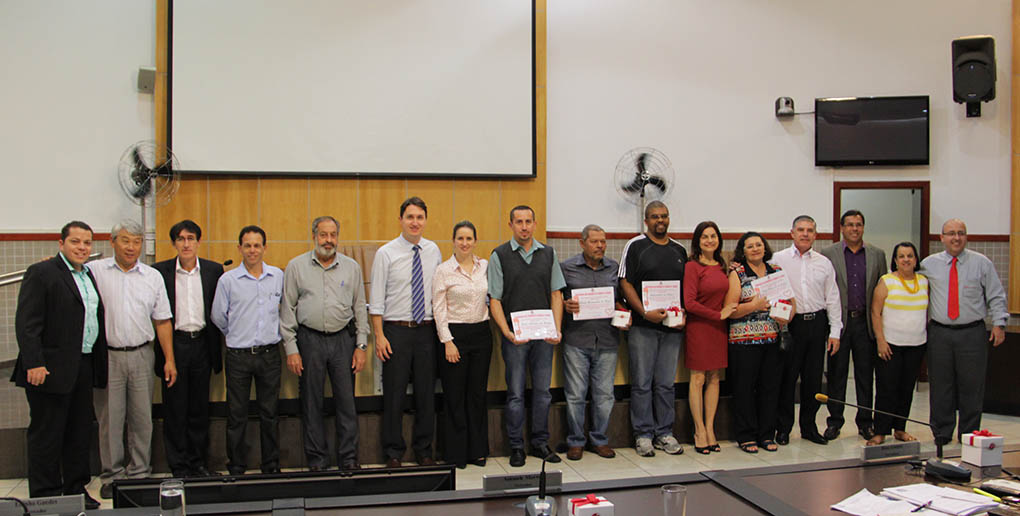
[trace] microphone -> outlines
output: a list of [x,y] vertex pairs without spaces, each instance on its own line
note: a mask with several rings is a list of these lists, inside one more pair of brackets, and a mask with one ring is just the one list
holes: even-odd
[[231,259],[227,259],[229,260],[224,261],[222,265],[227,266],[231,265],[233,262],[233,260]]
[[[924,473],[950,480],[956,480],[969,481],[971,477],[971,472],[957,463],[943,460],[943,447],[936,437],[936,459],[926,459]],[[833,398],[821,393],[816,393],[814,397],[819,403],[826,403],[830,401],[849,406],[921,424],[930,428],[935,435],[935,430],[929,422],[922,421],[884,411],[862,406]]]
[[543,458],[542,464],[539,476],[539,490],[537,495],[530,496],[525,503],[525,516],[556,516],[557,505],[554,499],[546,496],[546,470],[545,472],[546,461],[555,455],[555,453],[551,453]]

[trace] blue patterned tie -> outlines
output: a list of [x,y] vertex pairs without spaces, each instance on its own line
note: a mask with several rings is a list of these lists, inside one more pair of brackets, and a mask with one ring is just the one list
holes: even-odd
[[416,323],[421,323],[425,317],[425,310],[423,281],[422,268],[419,245],[413,245],[414,254],[412,261],[412,274],[411,278],[412,302],[412,315]]

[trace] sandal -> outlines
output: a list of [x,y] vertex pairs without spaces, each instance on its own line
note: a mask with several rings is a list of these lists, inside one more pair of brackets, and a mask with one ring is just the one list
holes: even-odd
[[707,447],[711,452],[721,452],[721,448],[719,444],[717,442],[716,444],[712,444]]
[[764,449],[769,452],[778,452],[778,446],[776,442],[772,440],[765,440],[758,443],[759,449]]
[[738,445],[740,449],[746,453],[753,454],[758,453],[758,446],[756,442],[747,442],[745,443],[741,443]]
[[706,446],[707,447],[699,447],[695,446],[694,449],[696,453],[704,455],[709,455],[711,452],[710,447]]

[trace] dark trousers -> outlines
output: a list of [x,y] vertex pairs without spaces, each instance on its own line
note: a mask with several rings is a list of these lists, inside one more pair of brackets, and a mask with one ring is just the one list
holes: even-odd
[[226,434],[227,446],[228,470],[232,473],[239,473],[247,470],[247,455],[249,447],[245,438],[248,416],[248,409],[252,380],[254,379],[258,412],[260,424],[261,466],[262,471],[277,468],[279,464],[279,446],[277,409],[281,372],[281,359],[278,347],[274,346],[267,351],[254,354],[247,350],[227,348],[225,359],[226,381],[226,394],[228,410],[228,417]]
[[[789,325],[791,341],[786,350],[781,354],[784,363],[779,398],[777,417],[777,431],[787,433],[792,430],[794,419],[795,392],[798,379],[800,379],[800,412],[799,421],[801,434],[817,432],[815,418],[819,405],[813,396],[820,392],[829,328],[826,312],[822,310],[811,314],[797,314]],[[805,320],[804,315],[815,316],[810,320]]]
[[194,339],[189,336],[175,332],[173,345],[178,377],[174,385],[168,388],[165,382],[161,382],[164,415],[163,428],[167,464],[176,477],[206,466],[209,438],[209,391],[211,368],[208,345],[204,335]]
[[453,342],[460,354],[460,362],[449,363],[445,357],[445,344],[439,343],[439,370],[443,389],[444,411],[444,444],[446,461],[458,465],[465,465],[467,461],[486,457],[488,453],[487,405],[486,401],[489,366],[492,353],[492,337],[488,320],[473,324],[449,324]]
[[779,392],[781,364],[780,352],[778,343],[755,345],[729,344],[729,370],[726,376],[733,384],[734,418],[734,425],[737,443],[762,442],[774,439],[776,428],[776,411]]
[[981,325],[963,329],[950,329],[931,323],[928,328],[928,365],[930,388],[930,420],[935,430],[935,438],[945,443],[953,438],[953,429],[956,424],[956,411],[959,410],[959,424],[957,430],[957,438],[966,433],[979,430],[983,406],[989,344],[989,332]]
[[304,370],[299,378],[300,398],[304,431],[304,447],[308,466],[325,467],[329,465],[328,446],[324,424],[324,383],[328,374],[332,392],[332,399],[335,409],[336,453],[338,466],[357,461],[357,450],[359,437],[357,416],[354,400],[354,376],[352,368],[352,359],[356,340],[346,329],[329,335],[300,325],[297,333],[297,342]]
[[77,374],[77,378],[69,394],[57,394],[42,392],[29,388],[25,390],[30,412],[30,421],[27,432],[29,496],[33,498],[85,493],[85,487],[90,479],[90,447],[94,415],[92,398],[93,378],[92,355],[83,353]]
[[[827,392],[830,397],[839,400],[846,401],[846,395],[849,367],[852,355],[856,393],[856,404],[869,408],[873,407],[873,372],[874,362],[873,358],[877,357],[877,344],[868,334],[866,314],[860,316],[849,318],[845,322],[845,329],[840,340],[840,347],[837,353],[828,357]],[[842,428],[844,421],[844,404],[830,401],[827,405],[829,415],[827,422],[828,427]],[[859,409],[854,420],[859,430],[863,430],[873,424],[872,411]]]
[[[926,351],[926,346],[898,346],[890,344],[892,355],[888,361],[880,359],[876,359],[876,387],[875,408],[905,417],[909,417],[915,383]],[[874,418],[876,435],[888,435],[893,430],[905,431],[906,420],[876,413]]]
[[392,350],[391,356],[383,364],[383,415],[382,442],[384,453],[387,458],[401,459],[407,449],[402,433],[402,420],[407,384],[413,381],[413,394],[415,409],[412,444],[416,458],[431,457],[435,422],[434,400],[435,396],[436,343],[438,339],[433,324],[411,328],[384,323],[383,330]]

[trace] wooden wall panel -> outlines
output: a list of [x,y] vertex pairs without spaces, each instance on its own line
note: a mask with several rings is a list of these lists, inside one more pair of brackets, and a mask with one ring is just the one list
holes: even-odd
[[269,239],[274,242],[287,241],[310,240],[309,195],[308,178],[285,178],[273,179],[261,178],[259,188],[259,224],[266,232]]
[[205,229],[208,221],[208,180],[203,176],[189,176],[182,179],[179,189],[172,202],[165,207],[156,210],[156,250],[157,260],[162,260],[177,255],[171,244],[168,233],[170,227],[183,219],[190,219],[196,222],[203,230],[203,240],[208,239]]
[[264,257],[264,262],[277,267],[284,269],[293,258],[309,251],[313,248],[313,243],[310,237],[305,242],[295,242],[291,241],[281,242],[276,242],[269,240]]
[[424,236],[436,242],[449,242],[454,219],[453,194],[453,180],[433,179],[419,179],[413,180],[409,179],[406,184],[407,197],[418,196],[424,200],[428,209],[428,218]]
[[317,217],[327,215],[333,216],[340,223],[339,234],[340,240],[355,241],[360,240],[358,221],[359,217],[358,184],[359,179],[335,178],[314,178],[309,181],[309,215],[312,221]]
[[407,198],[406,187],[406,179],[382,179],[372,178],[359,180],[359,202],[360,206],[359,221],[361,240],[374,241],[387,241],[396,237],[399,233],[399,206]]
[[235,178],[223,177],[209,179],[209,220],[208,227],[204,229],[210,241],[230,241],[237,242],[238,233],[245,225],[258,224],[258,180],[251,178]]
[[505,231],[507,227],[507,215],[501,211],[501,182],[492,180],[458,180],[454,182],[453,192],[453,217],[455,223],[464,220],[470,220],[475,226],[478,234],[479,244],[476,253],[485,258],[497,244],[508,238],[509,232]]

